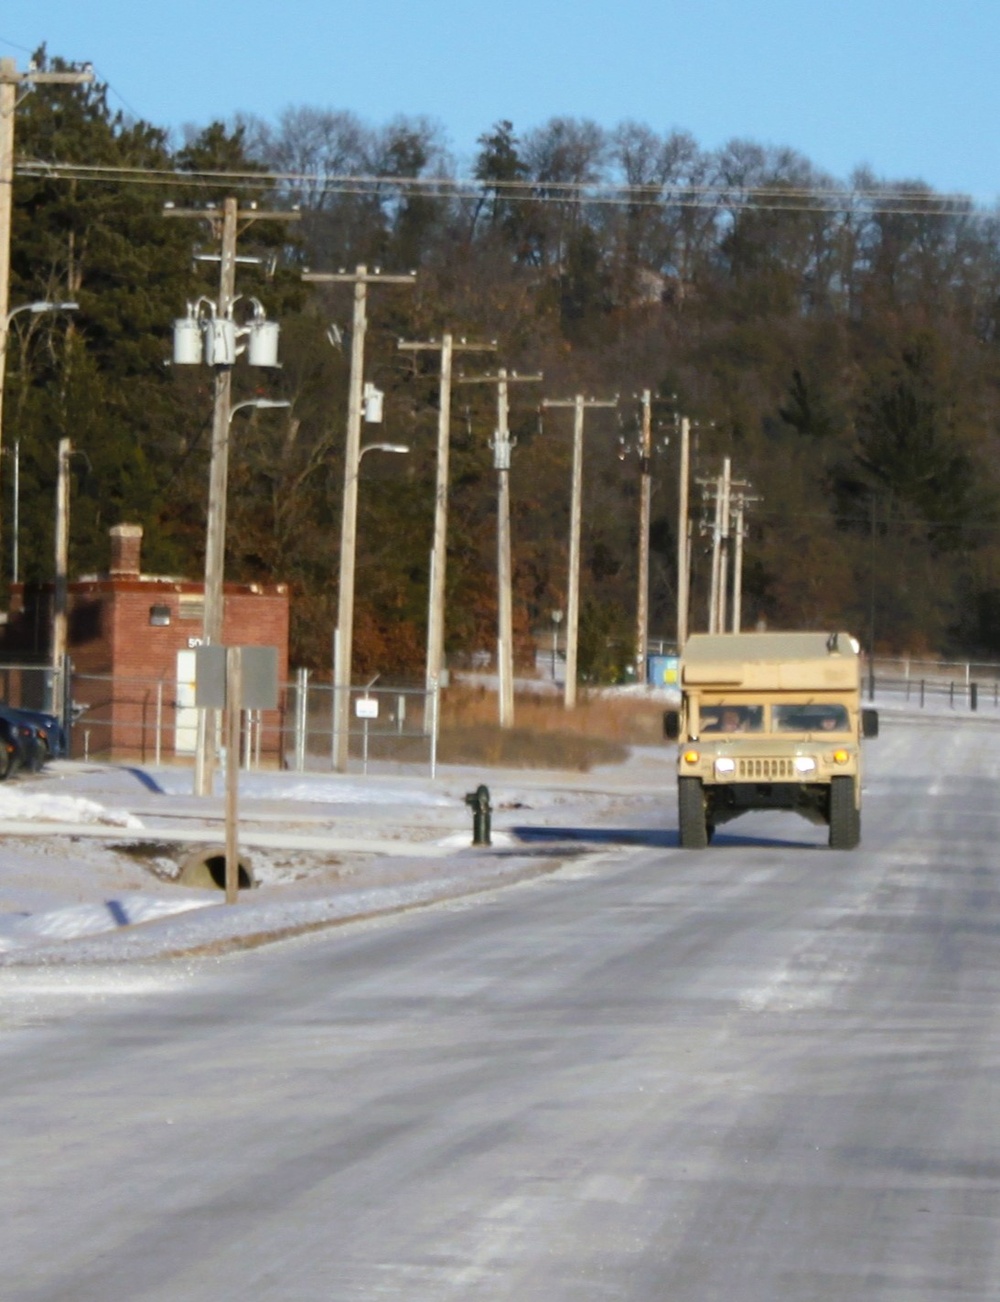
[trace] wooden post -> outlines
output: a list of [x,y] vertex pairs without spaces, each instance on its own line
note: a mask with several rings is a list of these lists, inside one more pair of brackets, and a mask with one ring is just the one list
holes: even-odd
[[226,734],[227,738],[225,812],[225,887],[227,904],[236,904],[238,897],[239,869],[238,824],[238,809],[240,754],[240,731],[242,700],[242,648],[237,646],[226,648]]

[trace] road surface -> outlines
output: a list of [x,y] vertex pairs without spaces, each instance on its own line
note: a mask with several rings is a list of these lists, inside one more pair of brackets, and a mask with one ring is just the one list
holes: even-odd
[[851,854],[827,851],[824,832],[785,814],[756,814],[722,828],[708,852],[679,851],[672,794],[585,843],[579,826],[541,836],[524,813],[523,836],[542,855],[569,846],[563,870],[493,894],[225,958],[136,968],[0,973],[0,1295],[8,1302],[371,1302],[375,1300],[529,1302],[854,1302],[995,1299],[1000,1291],[1000,802],[1000,726],[891,721],[869,747],[862,849]]

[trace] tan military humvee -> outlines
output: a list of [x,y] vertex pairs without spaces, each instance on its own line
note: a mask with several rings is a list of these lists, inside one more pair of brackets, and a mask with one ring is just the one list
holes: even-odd
[[859,644],[846,633],[787,632],[781,633],[695,634],[688,639],[681,658],[682,709],[665,714],[667,738],[678,741],[678,787],[680,842],[686,848],[705,848],[716,826],[753,809],[788,809],[828,828],[831,848],[854,849],[860,841],[861,773],[860,738],[878,735],[878,712],[862,708]]

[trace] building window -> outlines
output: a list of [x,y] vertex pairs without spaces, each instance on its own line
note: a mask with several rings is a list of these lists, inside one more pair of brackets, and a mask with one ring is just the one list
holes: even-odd
[[166,605],[154,605],[150,607],[149,616],[149,624],[153,626],[169,626],[171,622],[171,608]]

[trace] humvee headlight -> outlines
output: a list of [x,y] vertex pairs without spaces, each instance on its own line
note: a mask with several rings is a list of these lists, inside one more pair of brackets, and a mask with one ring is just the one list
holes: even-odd
[[839,765],[844,765],[848,763],[850,759],[850,753],[844,749],[838,749],[833,752],[833,762]]
[[724,776],[734,774],[736,767],[736,763],[734,759],[730,757],[721,757],[715,760],[714,768],[717,776]]
[[797,773],[804,775],[815,772],[817,766],[814,758],[805,756],[799,756],[794,758],[794,767]]
[[700,759],[700,753],[695,750],[686,750],[683,755],[683,760],[686,764],[693,765],[698,763]]

